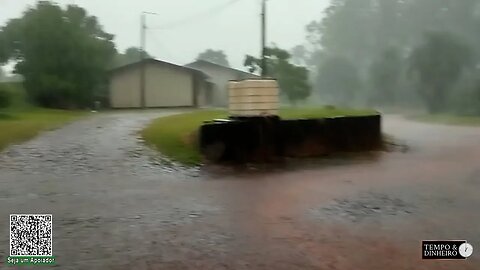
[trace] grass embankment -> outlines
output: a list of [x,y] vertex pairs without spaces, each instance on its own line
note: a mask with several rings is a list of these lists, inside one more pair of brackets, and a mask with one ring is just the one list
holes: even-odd
[[480,126],[480,116],[459,116],[451,115],[439,114],[437,115],[422,115],[408,116],[409,119],[417,121],[429,123],[444,124],[450,125],[471,126]]
[[[142,131],[142,135],[146,142],[160,151],[169,158],[175,161],[188,165],[198,165],[201,161],[201,156],[198,151],[197,142],[197,131],[200,125],[205,121],[228,117],[227,111],[221,110],[201,110],[157,119]],[[324,108],[286,108],[281,110],[280,115],[283,119],[312,118],[322,118],[340,116],[357,116],[377,114],[377,112],[370,110],[359,110],[331,108],[326,107]]]
[[32,138],[42,131],[49,130],[57,128],[66,123],[86,114],[85,112],[75,111],[70,111],[43,109],[34,107],[25,102],[25,97],[23,89],[17,84],[8,84],[7,88],[12,97],[12,103],[10,107],[5,109],[0,109],[0,150],[11,144],[21,142]]

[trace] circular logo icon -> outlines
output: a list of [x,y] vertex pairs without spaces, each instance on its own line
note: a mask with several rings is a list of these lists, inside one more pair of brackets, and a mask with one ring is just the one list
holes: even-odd
[[468,243],[463,243],[465,244],[460,245],[459,249],[459,253],[462,257],[466,258],[470,257],[473,253],[473,247],[472,245]]

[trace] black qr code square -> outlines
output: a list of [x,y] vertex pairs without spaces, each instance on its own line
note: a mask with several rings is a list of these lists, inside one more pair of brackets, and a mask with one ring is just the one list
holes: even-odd
[[52,215],[48,214],[12,214],[10,217],[10,256],[52,256]]

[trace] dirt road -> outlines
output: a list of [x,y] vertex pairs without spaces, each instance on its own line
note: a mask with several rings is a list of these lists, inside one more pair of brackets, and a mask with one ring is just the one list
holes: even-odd
[[[12,213],[52,213],[54,220],[54,254],[57,258],[59,269],[348,269],[364,270],[403,269],[480,269],[480,128],[456,127],[423,124],[408,121],[399,116],[388,116],[385,120],[385,131],[408,144],[411,151],[387,153],[364,159],[325,161],[309,168],[237,175],[213,175],[164,165],[154,152],[143,146],[135,133],[153,118],[170,113],[162,112],[101,114],[44,134],[25,144],[10,147],[0,155],[0,268],[7,268],[3,263],[8,255],[8,215]],[[467,239],[477,250],[470,260],[463,261],[422,261],[420,247],[421,239]]]

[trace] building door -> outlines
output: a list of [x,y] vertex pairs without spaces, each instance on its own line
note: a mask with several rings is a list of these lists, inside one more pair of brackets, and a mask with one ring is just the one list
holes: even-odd
[[213,94],[215,86],[213,83],[209,82],[208,81],[206,85],[205,98],[205,104],[208,106],[212,106],[214,102],[213,99],[214,94]]

